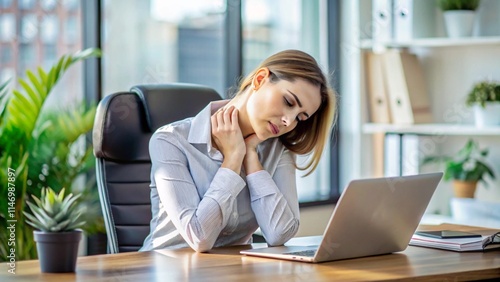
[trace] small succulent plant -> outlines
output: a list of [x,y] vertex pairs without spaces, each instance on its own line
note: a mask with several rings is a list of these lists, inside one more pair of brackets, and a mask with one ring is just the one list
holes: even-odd
[[57,194],[50,188],[43,188],[40,199],[33,195],[32,196],[34,202],[27,202],[32,214],[25,212],[24,213],[27,219],[27,223],[35,228],[45,232],[65,232],[74,230],[84,225],[85,222],[81,216],[84,210],[77,206],[77,201],[80,195],[75,196],[72,194],[64,195],[65,190],[64,188]]

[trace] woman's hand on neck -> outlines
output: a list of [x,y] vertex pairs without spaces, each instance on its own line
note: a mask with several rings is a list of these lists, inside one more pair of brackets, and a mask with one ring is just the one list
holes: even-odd
[[238,109],[235,107],[230,105],[220,109],[211,116],[211,132],[213,143],[223,155],[223,162],[221,166],[232,170],[239,174],[241,170],[243,159],[246,153],[246,145],[239,126],[238,117]]

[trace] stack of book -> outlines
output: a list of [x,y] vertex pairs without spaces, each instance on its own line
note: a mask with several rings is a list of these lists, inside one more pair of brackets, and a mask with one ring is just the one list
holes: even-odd
[[414,234],[409,244],[414,246],[418,246],[434,248],[456,251],[460,252],[467,251],[480,251],[492,249],[500,248],[500,232],[496,233],[491,233],[485,234],[480,237],[476,238],[465,238],[447,239],[433,238],[416,234]]

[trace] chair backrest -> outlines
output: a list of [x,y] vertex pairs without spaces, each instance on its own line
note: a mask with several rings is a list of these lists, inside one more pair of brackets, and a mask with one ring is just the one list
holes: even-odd
[[150,192],[149,186],[151,165],[148,146],[151,135],[160,127],[171,122],[194,116],[210,102],[221,98],[215,90],[200,85],[175,83],[171,84],[142,85],[134,87],[128,92],[120,92],[107,96],[100,101],[96,113],[93,131],[93,146],[96,159],[96,175],[100,199],[108,240],[108,252],[113,253],[133,251],[139,250],[150,230],[151,211]]

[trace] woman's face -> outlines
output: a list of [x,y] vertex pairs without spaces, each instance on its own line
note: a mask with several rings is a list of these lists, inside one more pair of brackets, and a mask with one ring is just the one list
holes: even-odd
[[302,79],[295,79],[294,81],[280,80],[273,82],[270,81],[268,69],[261,69],[256,75],[253,81],[253,89],[251,94],[247,103],[247,110],[249,122],[257,137],[261,140],[280,136],[291,131],[297,126],[298,122],[306,120],[314,114],[318,109],[321,103],[320,87]]

